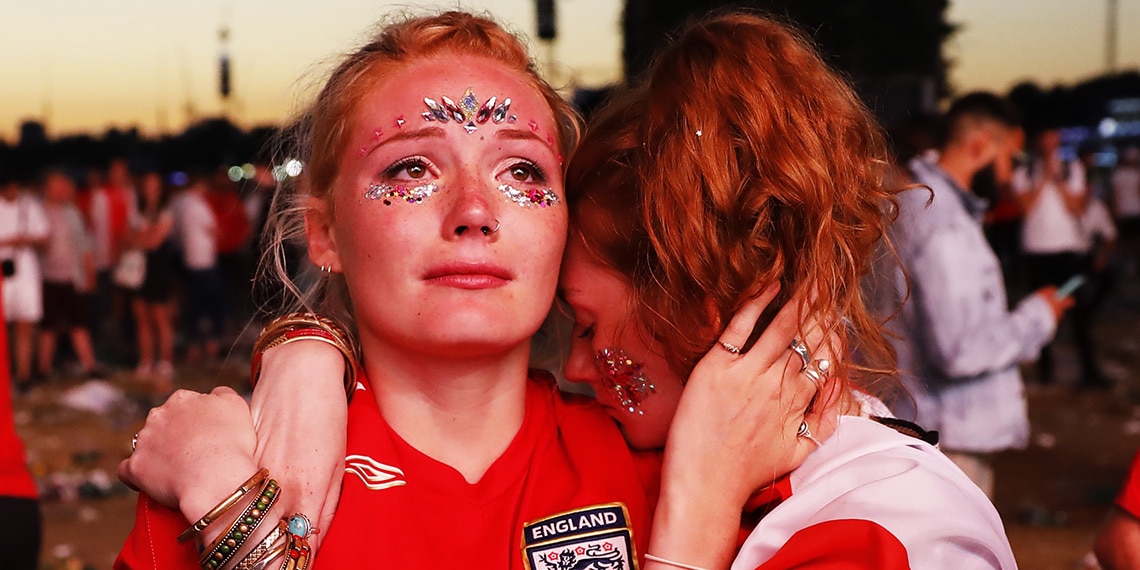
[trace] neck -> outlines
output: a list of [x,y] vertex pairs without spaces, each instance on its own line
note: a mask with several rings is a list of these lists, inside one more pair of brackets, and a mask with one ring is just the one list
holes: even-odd
[[526,383],[529,355],[529,341],[493,354],[464,358],[459,358],[416,352],[375,339],[368,341],[361,330],[362,344],[368,357],[365,366],[380,410],[388,425],[407,442],[421,452],[456,469],[471,483],[477,482],[494,462],[507,448],[521,427],[525,414]]
[[955,147],[950,147],[940,154],[938,165],[961,189],[972,192],[970,185],[973,177],[977,170],[973,163],[966,154]]

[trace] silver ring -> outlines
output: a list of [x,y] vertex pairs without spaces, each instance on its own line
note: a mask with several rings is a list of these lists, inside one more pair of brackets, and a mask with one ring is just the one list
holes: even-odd
[[484,225],[481,229],[482,235],[488,235],[496,233],[500,230],[501,224],[499,220],[495,219],[495,228],[488,228]]
[[821,382],[827,375],[827,373],[830,368],[830,361],[827,359],[818,359],[813,361],[810,365],[806,366],[802,371],[816,387],[818,389]]
[[822,444],[815,438],[811,432],[806,420],[802,421],[797,431],[797,437],[808,439],[818,447]]
[[812,361],[811,353],[806,346],[798,339],[793,339],[788,347],[791,350],[801,358],[803,365],[801,368],[801,372],[807,370]]
[[135,433],[133,437],[131,442],[132,452],[137,448],[137,446],[139,435],[138,433]]
[[718,342],[720,346],[730,353],[738,356],[741,352],[741,348],[735,345],[722,340],[719,340]]

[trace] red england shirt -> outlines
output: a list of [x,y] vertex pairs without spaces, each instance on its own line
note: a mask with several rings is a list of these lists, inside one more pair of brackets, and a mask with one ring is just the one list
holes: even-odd
[[[468,483],[458,471],[415,450],[387,425],[366,382],[359,383],[349,406],[346,469],[338,510],[315,561],[316,568],[473,568],[525,570],[555,570],[592,567],[637,569],[646,547],[660,473],[659,455],[631,453],[616,425],[593,400],[561,393],[550,375],[535,372],[527,384],[525,421],[510,445],[476,484]],[[162,508],[143,496],[134,526],[115,568],[197,568],[193,546],[175,544],[174,537],[188,525],[177,512]]]

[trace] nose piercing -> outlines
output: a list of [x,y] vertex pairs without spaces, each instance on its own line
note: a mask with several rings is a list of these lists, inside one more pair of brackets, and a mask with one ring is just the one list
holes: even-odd
[[482,234],[486,236],[491,234],[496,233],[500,230],[501,224],[499,220],[495,218],[495,224],[494,228],[489,228],[486,226],[482,226],[481,229]]

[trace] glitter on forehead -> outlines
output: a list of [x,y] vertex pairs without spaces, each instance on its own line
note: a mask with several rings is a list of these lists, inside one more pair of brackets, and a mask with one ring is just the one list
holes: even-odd
[[402,128],[403,124],[405,123],[405,119],[403,114],[400,115],[395,118],[395,123],[398,128]]
[[595,359],[595,365],[601,376],[601,385],[610,392],[622,408],[631,413],[644,414],[640,408],[645,398],[649,395],[655,393],[655,387],[651,381],[647,379],[642,370],[642,364],[633,360],[625,351],[619,348],[605,348],[597,352]]
[[385,205],[391,205],[393,200],[405,202],[411,204],[419,204],[440,190],[435,183],[431,183],[413,187],[372,184],[364,196],[371,200],[382,200]]
[[508,199],[517,204],[524,207],[532,207],[536,206],[542,208],[550,206],[560,201],[559,197],[550,187],[544,188],[518,189],[508,184],[504,184],[497,187]]
[[[474,133],[480,124],[484,124],[489,121],[496,124],[502,123],[507,117],[511,102],[511,98],[505,98],[502,102],[497,104],[497,96],[492,96],[480,106],[479,99],[469,87],[457,103],[448,96],[441,96],[439,102],[429,96],[423,99],[428,109],[420,114],[426,122],[441,122],[446,123],[452,120],[461,125],[468,134]],[[396,121],[402,126],[402,117]]]

